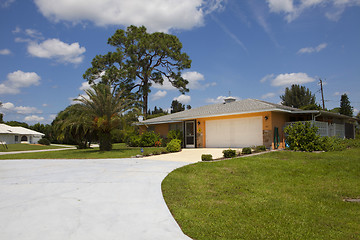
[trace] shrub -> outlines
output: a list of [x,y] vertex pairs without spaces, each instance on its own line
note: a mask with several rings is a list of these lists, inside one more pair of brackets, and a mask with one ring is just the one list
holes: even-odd
[[284,129],[284,132],[288,135],[286,140],[291,150],[300,151],[305,151],[309,152],[314,151],[321,150],[320,143],[321,142],[320,137],[317,133],[319,129],[315,126],[314,126],[309,122],[301,123],[303,122],[298,122],[294,124],[289,126]]
[[257,152],[261,152],[266,151],[266,147],[263,145],[259,145],[261,146],[256,146],[254,151]]
[[177,139],[174,139],[170,141],[167,145],[166,150],[169,152],[179,152],[181,149],[181,140]]
[[143,147],[151,147],[155,146],[155,143],[161,139],[159,135],[152,131],[147,131],[149,132],[144,132],[140,137],[140,146]]
[[174,139],[177,139],[181,141],[182,143],[183,141],[183,132],[180,130],[170,130],[168,133],[167,138],[169,142]]
[[213,160],[213,158],[211,154],[202,154],[201,159],[203,161],[209,161]]
[[51,143],[50,142],[47,138],[43,138],[39,140],[38,143],[38,144],[45,145],[50,145]]
[[140,145],[140,141],[141,139],[139,135],[132,135],[128,137],[126,142],[128,146],[133,147],[139,147]]
[[251,154],[252,152],[251,148],[250,147],[246,147],[242,149],[242,154]]
[[236,150],[233,150],[229,149],[227,150],[223,150],[223,154],[224,158],[232,158],[236,156]]

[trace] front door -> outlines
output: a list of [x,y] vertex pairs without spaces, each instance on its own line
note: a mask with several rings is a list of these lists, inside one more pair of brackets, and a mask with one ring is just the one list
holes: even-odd
[[188,148],[195,148],[195,122],[193,121],[186,121],[185,124],[185,147]]

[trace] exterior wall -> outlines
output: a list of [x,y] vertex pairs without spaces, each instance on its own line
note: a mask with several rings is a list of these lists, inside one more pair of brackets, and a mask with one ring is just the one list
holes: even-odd
[[274,128],[277,127],[279,132],[280,142],[279,148],[285,148],[285,135],[283,129],[285,125],[286,122],[289,121],[289,114],[285,113],[277,112],[272,112],[271,115],[271,124],[272,138],[271,142],[272,142],[271,146],[273,150],[274,148]]
[[12,144],[21,143],[21,137],[20,135],[17,137],[18,141],[16,141],[16,136],[18,135],[8,134],[0,134],[0,143],[5,144]]
[[163,123],[165,124],[148,125],[147,127],[143,125],[139,126],[139,130],[140,134],[141,134],[147,131],[154,131],[156,133],[161,134],[159,135],[163,138],[167,137],[169,130],[169,124],[167,123]]

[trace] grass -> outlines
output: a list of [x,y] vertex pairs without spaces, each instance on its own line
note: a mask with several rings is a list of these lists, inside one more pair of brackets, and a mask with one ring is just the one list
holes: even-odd
[[50,145],[50,146],[43,145],[31,144],[22,143],[20,144],[10,144],[6,145],[7,147],[6,149],[5,145],[0,145],[0,152],[7,152],[20,151],[39,150],[54,149],[63,148],[65,147],[54,146]]
[[360,198],[360,148],[337,152],[315,153],[283,152],[276,152],[263,155],[217,162],[202,162],[177,169],[168,175],[162,183],[163,194],[167,205],[184,232],[193,239],[202,240],[231,239],[360,239],[360,203],[343,202],[343,198]]
[[[45,152],[31,153],[27,153],[4,155],[0,155],[0,160],[3,159],[90,159],[113,158],[127,158],[141,154],[141,148],[137,147],[127,147],[123,142],[118,144],[113,144],[113,150],[107,152],[98,150],[100,148],[86,149],[72,149],[60,151]],[[152,152],[157,150],[161,150],[163,148],[158,148],[152,147],[154,148],[143,148],[144,154],[148,154]]]

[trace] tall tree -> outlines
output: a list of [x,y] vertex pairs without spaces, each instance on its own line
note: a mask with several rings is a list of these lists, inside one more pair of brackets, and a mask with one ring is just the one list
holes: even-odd
[[91,87],[91,89],[85,90],[87,97],[82,96],[81,98],[77,100],[81,103],[82,110],[84,114],[89,119],[91,119],[94,130],[97,132],[99,140],[100,146],[100,150],[105,151],[110,151],[112,148],[111,131],[116,128],[121,124],[120,114],[121,114],[128,110],[133,106],[134,102],[132,99],[123,97],[123,92],[104,84],[96,84]]
[[287,106],[298,108],[304,107],[310,105],[315,105],[315,101],[316,101],[315,95],[313,95],[309,89],[304,86],[296,85],[298,84],[293,84],[289,90],[288,86],[285,90],[285,94],[280,96],[281,100],[282,100],[281,104]]
[[184,105],[177,100],[173,100],[171,104],[171,113],[173,113],[180,112],[185,110],[185,105]]
[[103,55],[99,55],[94,58],[92,62],[92,67],[87,70],[83,76],[90,84],[99,79],[104,83],[109,83],[113,85],[120,85],[123,89],[126,88],[130,92],[136,93],[139,99],[142,99],[142,104],[143,114],[146,116],[148,108],[148,96],[151,91],[151,87],[154,82],[161,85],[167,80],[182,93],[189,92],[187,87],[188,81],[181,76],[181,71],[191,67],[191,61],[188,55],[182,52],[182,44],[176,36],[159,32],[151,33],[147,33],[145,27],[129,26],[126,31],[121,29],[117,30],[113,36],[108,39],[108,44],[112,46],[116,47],[116,51]]
[[345,115],[352,117],[353,115],[353,108],[350,104],[349,98],[348,98],[347,94],[343,94],[342,96],[341,94],[340,105],[339,113]]

